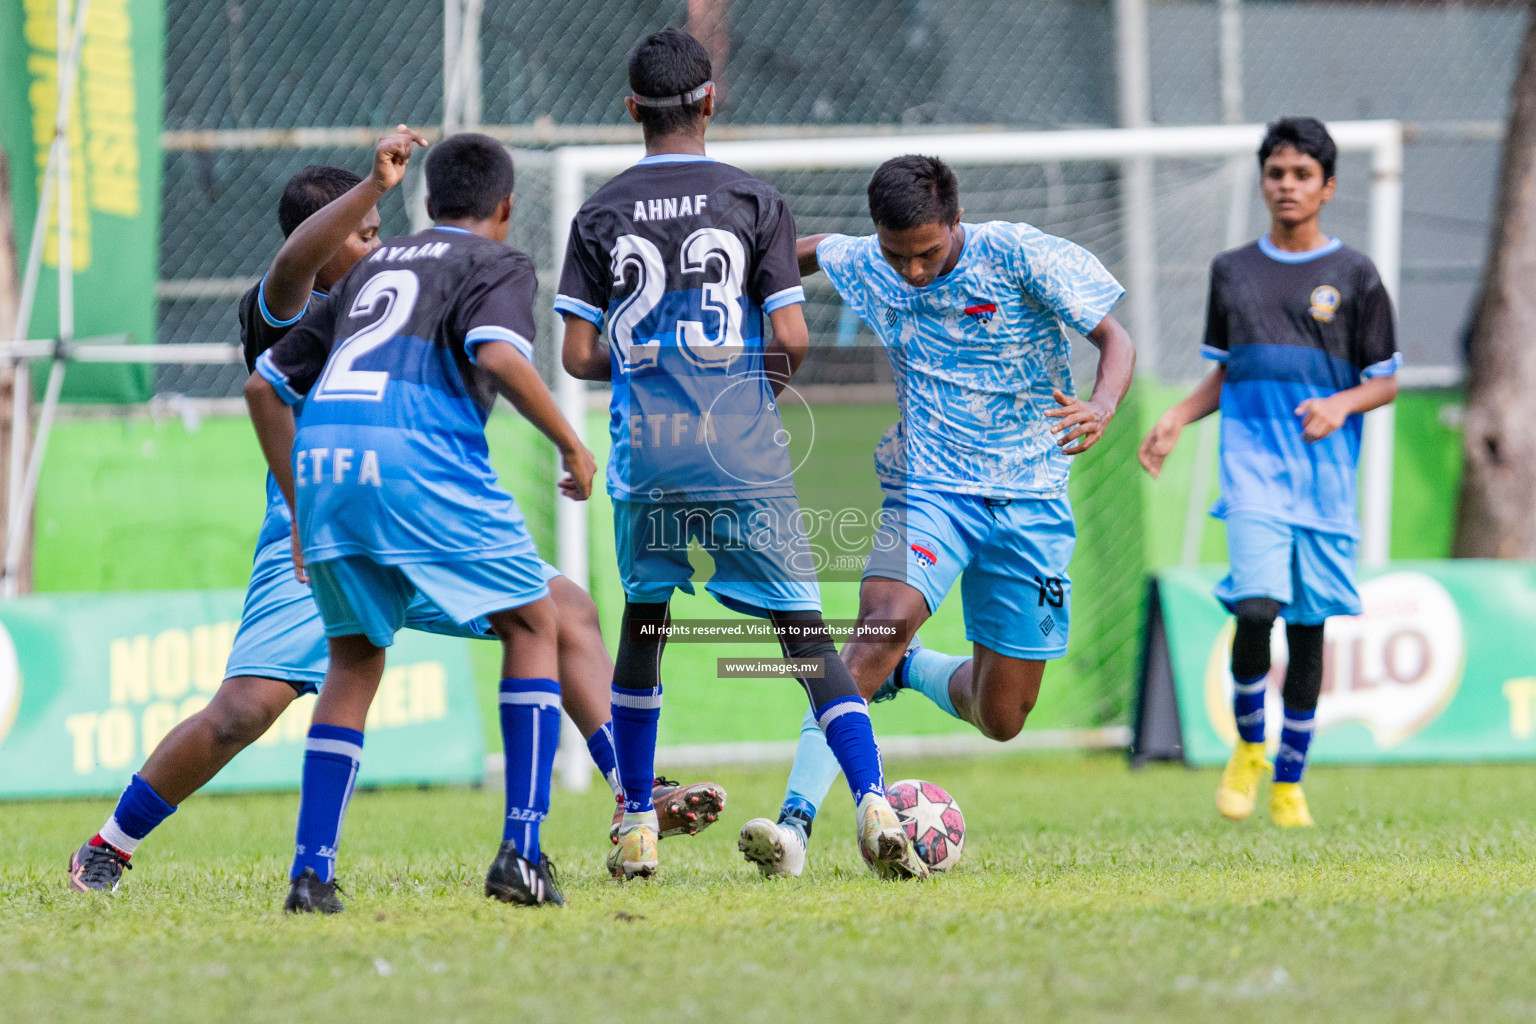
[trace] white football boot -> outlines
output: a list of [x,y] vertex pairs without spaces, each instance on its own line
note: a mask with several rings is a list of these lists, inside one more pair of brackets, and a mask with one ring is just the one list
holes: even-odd
[[803,871],[806,855],[806,839],[802,831],[790,824],[778,823],[764,817],[749,820],[741,829],[738,840],[738,848],[748,862],[755,864],[765,877],[787,876],[798,877]]

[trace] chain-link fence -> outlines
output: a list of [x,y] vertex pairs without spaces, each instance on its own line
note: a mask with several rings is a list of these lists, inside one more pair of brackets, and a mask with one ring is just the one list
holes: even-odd
[[[518,200],[511,240],[540,266],[542,306],[548,310],[557,262],[549,220],[552,179],[548,150],[557,144],[639,139],[624,113],[624,53],[641,35],[668,25],[693,27],[715,54],[721,95],[716,137],[1114,125],[1117,108],[1113,12],[1109,0],[571,0],[485,0],[480,17],[479,121],[517,150]],[[1526,7],[1515,4],[1273,2],[1241,5],[1240,46],[1223,48],[1218,3],[1176,0],[1148,7],[1151,115],[1157,124],[1208,124],[1223,119],[1222,79],[1239,88],[1242,121],[1306,113],[1329,119],[1394,118],[1410,123],[1405,156],[1400,341],[1410,365],[1452,381],[1462,362],[1463,333],[1486,251],[1501,133]],[[285,179],[307,163],[333,163],[366,172],[372,133],[401,121],[436,126],[445,120],[443,0],[230,0],[217,4],[172,0],[167,4],[166,131],[159,341],[224,342],[236,340],[235,298],[260,275],[280,242],[274,209]],[[1133,661],[1147,528],[1123,487],[1136,437],[1124,428],[1073,473],[1081,540],[1073,571],[1079,585],[1071,671],[1089,682],[1081,691],[1083,723],[1116,720]],[[1235,237],[1252,238],[1266,223],[1253,175],[1219,161],[1159,161],[1152,172],[1158,375],[1169,382],[1196,376],[1208,260]],[[1021,219],[1083,243],[1122,275],[1127,261],[1118,163],[966,167],[959,173],[968,219]],[[885,386],[891,371],[874,339],[818,277],[807,282],[814,350],[801,383]],[[867,232],[863,170],[764,173],[786,194],[802,231]],[[1356,154],[1340,161],[1338,193],[1325,227],[1366,249],[1370,166]],[[241,367],[161,370],[159,390],[212,398],[238,394]],[[381,207],[385,235],[408,230],[404,188]],[[296,141],[288,132],[300,127],[328,130]]]
[[[481,17],[481,120],[518,141],[636,137],[622,110],[625,50],[646,31],[689,23],[689,8],[721,11],[725,19],[712,43],[722,66],[721,134],[762,129],[864,132],[932,125],[1038,127],[1114,124],[1114,27],[1109,3],[1068,0],[823,0],[817,3],[590,0],[568,3],[486,0]],[[272,213],[284,180],[307,162],[333,162],[365,171],[368,129],[397,123],[438,124],[443,118],[444,6],[434,0],[394,0],[384,6],[352,0],[234,0],[213,4],[169,2],[160,340],[170,342],[231,341],[237,332],[232,300],[259,275],[280,240]],[[1402,335],[1409,366],[1459,367],[1464,327],[1484,257],[1502,120],[1524,13],[1523,5],[1301,3],[1246,4],[1241,13],[1241,113],[1250,121],[1303,111],[1330,119],[1389,117],[1416,123],[1406,155]],[[1174,2],[1149,6],[1151,109],[1157,124],[1209,123],[1221,119],[1219,21],[1216,3]],[[1202,265],[1159,269],[1160,375],[1176,379],[1199,371],[1191,354],[1199,308],[1189,289],[1205,272]],[[1051,199],[1089,186],[1069,181],[1035,191],[1026,183],[1003,183],[1028,201],[992,203],[996,182],[972,176],[963,182],[971,209],[1053,225],[1093,248],[1114,224],[1080,225],[1056,218]],[[1348,240],[1362,245],[1365,170],[1345,166],[1328,226]],[[237,369],[163,370],[160,389],[211,397],[235,394]],[[1201,196],[1206,182],[1197,175],[1158,181],[1160,243],[1185,228],[1180,197]],[[282,135],[253,139],[242,130],[357,127],[354,146],[291,149]],[[851,328],[845,317],[828,312],[817,317],[817,341],[835,348]],[[544,226],[531,223],[513,239],[553,268]],[[393,195],[383,207],[385,233],[406,230],[403,200]],[[820,197],[809,197],[795,212],[806,224],[820,223]],[[857,202],[835,226],[864,230]],[[541,180],[526,159],[520,194]],[[859,174],[842,183],[844,198],[862,192]],[[1250,232],[1259,231],[1263,211],[1254,204]],[[829,352],[823,364],[858,358]]]

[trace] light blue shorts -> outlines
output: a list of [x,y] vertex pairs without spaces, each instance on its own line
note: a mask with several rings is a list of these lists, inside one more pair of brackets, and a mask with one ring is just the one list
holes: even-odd
[[1067,651],[1072,585],[1067,571],[1075,545],[1075,525],[1069,499],[993,499],[910,488],[904,491],[888,490],[882,507],[882,521],[863,574],[864,578],[885,578],[907,583],[922,594],[931,614],[937,610],[958,577],[961,581],[966,638],[1005,656],[1028,660],[1060,658]]
[[328,652],[324,629],[310,589],[295,578],[289,537],[284,535],[257,548],[241,620],[227,664],[225,678],[253,676],[288,682],[300,692],[315,692],[324,678],[328,662]]
[[478,629],[487,614],[528,604],[549,595],[542,559],[534,552],[492,559],[383,565],[358,555],[324,560],[307,566],[314,596],[327,637],[362,635],[377,647],[390,647],[396,632],[409,624],[411,610],[421,601],[464,630]]
[[813,560],[795,496],[714,501],[646,503],[617,499],[613,500],[616,549],[622,583],[627,600],[638,603],[668,602],[676,589],[693,594],[689,544],[696,541],[714,561],[714,574],[705,588],[722,606],[765,618],[773,611],[822,609]]
[[[294,575],[289,540],[285,535],[258,548],[241,619],[226,667],[225,679],[251,675],[288,682],[301,693],[316,692],[324,679],[328,663],[326,631],[311,587],[298,582]],[[417,594],[407,610],[405,627],[427,632],[478,639],[494,639],[494,635],[483,617],[466,624],[457,623],[422,594]],[[552,566],[541,561],[540,576],[545,584],[560,573]]]
[[1237,600],[1266,596],[1282,604],[1281,616],[1288,624],[1317,625],[1334,615],[1360,615],[1362,607],[1355,580],[1356,540],[1348,535],[1306,529],[1253,512],[1231,513],[1225,518],[1229,553],[1229,574],[1215,587],[1215,597],[1234,613]]

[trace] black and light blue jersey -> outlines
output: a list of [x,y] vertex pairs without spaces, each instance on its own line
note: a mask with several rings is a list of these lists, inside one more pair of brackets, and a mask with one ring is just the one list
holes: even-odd
[[257,360],[256,368],[299,413],[293,460],[300,539],[310,562],[360,554],[382,564],[490,559],[532,550],[522,515],[490,467],[484,428],[496,394],[494,379],[474,363],[478,345],[506,341],[531,359],[536,282],[532,261],[522,252],[459,229],[438,228],[388,241],[359,264],[278,343]]
[[1212,264],[1203,356],[1226,365],[1226,377],[1221,396],[1221,496],[1211,513],[1220,518],[1234,512],[1259,512],[1307,529],[1357,536],[1356,477],[1363,419],[1354,414],[1331,436],[1309,444],[1303,437],[1298,404],[1357,386],[1365,378],[1392,375],[1400,368],[1390,299],[1370,259],[1333,238],[1322,248],[1305,253],[1284,253],[1265,239],[1218,256]]
[[573,221],[555,308],[609,329],[613,389],[608,487],[614,498],[637,501],[713,500],[794,494],[788,447],[764,363],[765,315],[804,299],[794,249],[794,221],[781,195],[770,185],[741,170],[700,156],[651,155],[605,184],[583,206]]

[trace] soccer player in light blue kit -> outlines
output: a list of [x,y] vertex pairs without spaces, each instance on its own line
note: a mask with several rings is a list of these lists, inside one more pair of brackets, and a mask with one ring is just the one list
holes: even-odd
[[[565,496],[582,501],[589,495],[595,462],[557,408],[532,363],[536,282],[530,257],[503,244],[510,223],[514,166],[506,150],[487,136],[465,133],[440,142],[427,159],[428,206],[434,228],[387,242],[343,277],[332,294],[259,359],[245,393],[268,464],[294,514],[303,557],[329,643],[330,661],[307,741],[294,862],[285,910],[336,912],[335,861],[340,829],[361,758],[365,719],[384,669],[385,651],[420,597],[462,627],[484,617],[503,645],[501,692],[508,811],[500,847],[486,876],[486,895],[524,905],[564,902],[539,844],[559,731],[558,628],[545,570],[514,499],[495,484],[483,428],[499,392],[556,445],[568,475],[559,484]],[[291,405],[302,405],[296,431]]]
[[[1046,662],[1066,653],[1070,607],[1069,564],[1076,536],[1066,485],[1072,459],[1097,443],[1130,385],[1135,357],[1131,338],[1109,313],[1124,290],[1088,250],[1019,222],[964,223],[955,175],[941,160],[903,155],[878,167],[867,188],[874,236],[818,235],[798,241],[801,275],[821,270],[885,346],[893,368],[901,418],[882,438],[874,457],[885,496],[881,523],[861,583],[859,627],[840,653],[865,696],[880,701],[910,687],[999,742],[1016,736],[1036,701]],[[767,875],[800,874],[814,817],[838,772],[818,731],[804,726],[779,820],[756,818],[742,828],[738,848]],[[949,655],[920,647],[914,636],[959,579],[971,656]],[[1091,400],[1074,398],[1066,327],[1085,335],[1101,352]],[[895,637],[863,632],[877,622],[898,624]]]

